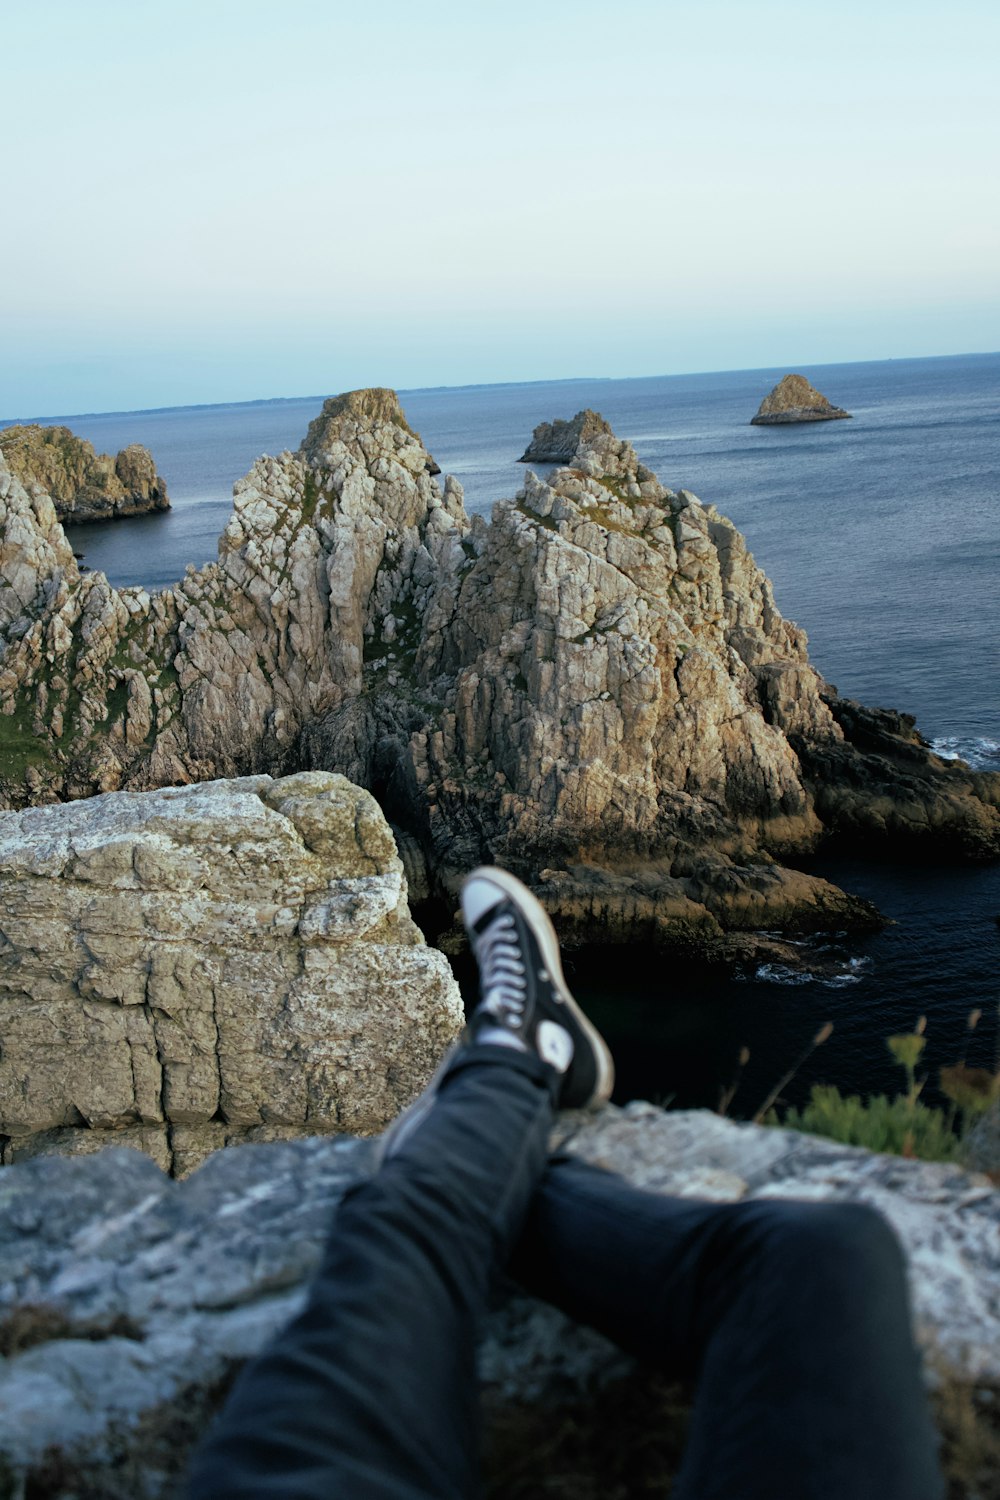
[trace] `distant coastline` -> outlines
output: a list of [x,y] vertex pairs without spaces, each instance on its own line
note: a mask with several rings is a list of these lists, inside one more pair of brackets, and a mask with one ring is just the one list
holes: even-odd
[[[938,355],[889,357],[880,360],[819,362],[805,360],[787,361],[780,365],[638,375],[616,375],[612,374],[517,381],[502,381],[398,388],[399,397],[482,391],[581,386],[605,383],[704,379],[741,374],[768,376],[798,365],[814,370],[833,370],[855,366],[903,365],[916,363],[997,359],[1000,350]],[[253,407],[276,407],[307,401],[321,402],[333,391],[333,386],[325,392],[291,396],[262,397],[239,401],[187,403],[141,408],[110,408],[98,411],[20,414],[0,417],[0,428],[21,423],[67,423],[74,419],[150,416],[179,412],[238,410]]]

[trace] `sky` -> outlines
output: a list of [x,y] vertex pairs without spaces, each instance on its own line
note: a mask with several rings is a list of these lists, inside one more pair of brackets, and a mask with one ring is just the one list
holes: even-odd
[[601,0],[466,1],[214,0],[6,0],[3,8],[4,100],[0,178],[0,419],[314,394],[367,385],[422,386],[787,366],[1000,349],[1000,195],[997,191],[1000,7],[992,0],[842,0],[836,7],[739,0]]

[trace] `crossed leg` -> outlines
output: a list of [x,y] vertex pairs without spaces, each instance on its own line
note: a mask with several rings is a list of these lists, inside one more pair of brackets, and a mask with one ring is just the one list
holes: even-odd
[[545,1160],[552,1109],[550,1072],[536,1057],[478,1044],[459,1054],[427,1114],[399,1152],[340,1205],[328,1250],[303,1313],[242,1376],[192,1472],[190,1500],[332,1500],[467,1500],[480,1492],[475,1347],[497,1272],[507,1266],[532,1290],[666,1373],[695,1379],[695,1400],[689,1440],[675,1495],[686,1500],[774,1500],[939,1500],[940,1483],[911,1334],[901,1255],[881,1217],[862,1207],[767,1200],[729,1206],[663,1198],[579,1163]]
[[671,1198],[634,1189],[619,1178],[574,1161],[552,1161],[533,1199],[511,1269],[529,1290],[610,1337],[621,1347],[670,1376],[694,1383],[694,1403],[683,1464],[672,1494],[679,1500],[774,1500],[938,1500],[943,1491],[911,1327],[904,1267],[898,1242],[881,1216],[862,1205],[766,1199],[726,1205]]
[[552,1114],[552,1074],[537,1057],[499,1046],[473,1045],[458,1054],[420,1125],[373,1177],[348,1193],[337,1210],[327,1251],[302,1313],[242,1374],[191,1470],[189,1500],[467,1500],[480,1493],[480,1432],[475,1350],[498,1270],[506,1263],[545,1165]]
[[510,1263],[530,1288],[662,1370],[695,1377],[693,1426],[676,1493],[682,1499],[938,1500],[941,1490],[911,1336],[901,1254],[887,1226],[866,1208],[767,1201],[724,1206],[653,1196],[576,1162],[546,1162],[553,1107],[598,1103],[609,1096],[614,1071],[607,1048],[565,987],[555,935],[538,901],[507,873],[485,868],[463,886],[463,914],[480,967],[482,996],[464,1043],[398,1129],[391,1152],[373,1178],[346,1195],[303,1313],[242,1375],[219,1422],[193,1464],[189,1500],[469,1500],[479,1493],[479,1420],[474,1353],[496,1274]]

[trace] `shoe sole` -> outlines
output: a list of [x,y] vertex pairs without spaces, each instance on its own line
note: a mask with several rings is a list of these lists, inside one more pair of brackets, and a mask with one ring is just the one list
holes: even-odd
[[588,1041],[597,1063],[597,1082],[586,1107],[593,1107],[608,1100],[614,1085],[614,1064],[607,1044],[571,994],[563,972],[559,944],[549,916],[537,898],[515,877],[496,867],[482,866],[472,873],[477,877],[483,877],[503,889],[511,903],[517,907],[528,922],[538,943],[546,969],[565,1006]]

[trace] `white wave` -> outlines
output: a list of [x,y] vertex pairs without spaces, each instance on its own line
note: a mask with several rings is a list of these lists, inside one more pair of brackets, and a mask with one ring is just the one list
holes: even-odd
[[946,760],[963,760],[973,769],[982,770],[1000,770],[1000,742],[983,737],[943,736],[931,741],[931,747],[935,754]]
[[756,980],[779,985],[799,985],[810,984],[815,980],[813,974],[807,971],[794,969],[784,965],[772,963],[768,963],[759,966],[756,970],[754,976]]
[[764,963],[755,970],[754,979],[760,982],[786,986],[800,986],[810,984],[817,984],[823,987],[840,988],[860,982],[871,965],[871,957],[861,956],[848,958],[839,972],[816,973],[806,969],[799,969],[777,963]]

